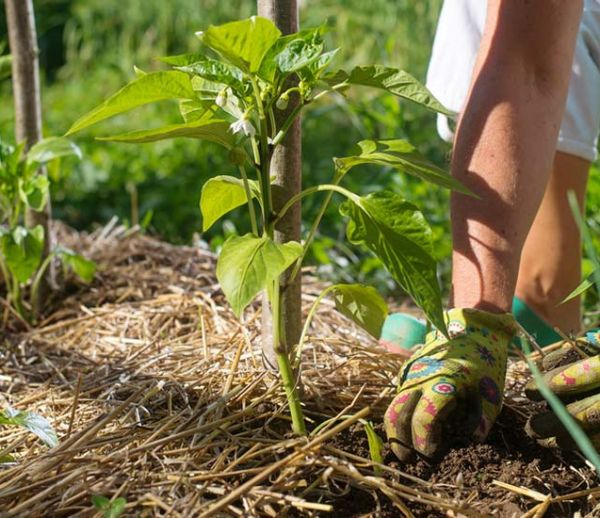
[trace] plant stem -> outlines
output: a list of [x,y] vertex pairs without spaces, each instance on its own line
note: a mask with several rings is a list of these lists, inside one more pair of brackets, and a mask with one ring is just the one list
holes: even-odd
[[282,324],[280,298],[280,286],[279,279],[274,281],[271,293],[271,303],[273,322],[273,340],[275,353],[291,416],[293,432],[299,435],[306,435],[306,428],[300,400],[298,393],[293,369],[290,362],[287,351],[281,347],[281,338]]
[[259,236],[255,209],[251,192],[247,176],[243,165],[240,165],[239,168],[240,174],[242,178],[245,192],[247,199],[250,217],[252,232],[257,236]]
[[6,287],[7,296],[8,294],[9,296],[12,290],[12,284],[10,275],[7,267],[2,257],[0,255],[0,270],[2,274]]
[[303,198],[317,192],[330,191],[337,192],[352,200],[357,200],[359,197],[350,191],[335,184],[325,184],[323,185],[316,186],[305,189],[296,195],[289,199],[276,216],[274,223],[275,224],[282,218],[284,217],[286,212],[297,202]]
[[32,283],[30,298],[33,303],[38,295],[40,284],[44,277],[44,275],[52,260],[55,254],[51,252],[44,260],[41,265],[36,274]]
[[263,215],[265,231],[271,227],[272,211],[272,197],[270,181],[270,170],[269,150],[267,137],[268,133],[267,122],[265,113],[260,94],[259,88],[255,78],[251,76],[251,81],[259,116],[260,164],[260,180],[263,199]]
[[313,318],[317,310],[319,305],[323,299],[335,286],[330,286],[321,292],[313,303],[307,315],[294,357],[293,366],[294,368],[298,368],[299,364],[300,364],[301,356],[305,340]]
[[280,130],[274,138],[272,142],[273,146],[279,145],[285,137],[288,131],[304,106],[304,105],[301,101],[290,114],[282,126]]
[[[305,256],[313,240],[319,225],[333,196],[333,191],[329,191],[326,196],[317,215],[317,216],[313,223],[303,246],[303,251],[299,258],[298,258],[290,275],[290,282],[294,280],[296,276],[300,271]],[[334,177],[334,183],[332,184],[337,186],[343,175],[336,173]]]

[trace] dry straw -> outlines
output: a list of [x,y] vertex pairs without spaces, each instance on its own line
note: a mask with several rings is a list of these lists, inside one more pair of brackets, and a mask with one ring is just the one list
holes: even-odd
[[[354,417],[336,422],[309,439],[290,436],[284,395],[276,376],[264,368],[260,356],[259,305],[248,310],[243,326],[232,316],[213,277],[215,257],[199,248],[171,246],[112,224],[86,237],[59,227],[60,240],[91,255],[103,268],[94,284],[64,297],[39,328],[28,329],[7,315],[14,328],[6,332],[0,350],[0,399],[21,409],[35,410],[52,421],[61,439],[60,445],[49,451],[23,430],[0,428],[0,456],[10,454],[17,462],[0,466],[0,516],[93,516],[92,494],[127,498],[127,516],[320,516],[352,508],[351,502],[362,493],[373,497],[374,517],[382,501],[398,516],[420,515],[433,511],[450,516],[484,516],[473,498],[457,498],[457,488],[425,481],[388,466],[378,465],[384,476],[376,476],[374,463],[349,448],[344,434],[366,415],[377,424],[389,398],[401,360],[376,348],[376,344],[326,305],[314,321],[304,355],[303,371],[305,411],[312,425],[343,413]],[[304,304],[308,310],[320,287],[309,279],[305,287]],[[550,504],[550,497],[529,504],[530,516],[541,516]],[[585,494],[552,498],[589,498],[598,492],[590,488]],[[534,493],[521,488],[526,498]]]

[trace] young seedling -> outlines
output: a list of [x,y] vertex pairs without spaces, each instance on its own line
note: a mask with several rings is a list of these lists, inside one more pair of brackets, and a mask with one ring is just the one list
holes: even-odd
[[95,265],[81,256],[63,247],[57,247],[42,261],[45,237],[43,227],[38,225],[30,229],[23,224],[24,215],[27,209],[42,211],[48,202],[49,190],[49,182],[48,177],[36,174],[37,169],[42,165],[65,156],[74,155],[80,158],[80,151],[73,143],[63,138],[48,138],[37,143],[24,155],[24,145],[12,146],[0,142],[0,270],[10,304],[20,317],[28,321],[36,320],[31,305],[24,295],[24,288],[29,285],[29,301],[36,300],[41,280],[51,261],[55,258],[59,258],[64,266],[73,270],[76,275],[86,282],[92,281],[95,271]]
[[[0,425],[7,426],[15,426],[25,428],[37,436],[46,445],[51,448],[55,447],[58,443],[57,435],[50,423],[42,416],[33,412],[25,411],[19,411],[9,407],[3,411],[0,411]],[[10,461],[7,457],[6,461]]]
[[[282,322],[280,297],[285,287],[281,275],[291,267],[291,279],[300,274],[302,263],[324,213],[336,193],[345,197],[339,211],[349,219],[347,233],[350,242],[365,246],[377,256],[438,329],[445,331],[439,287],[437,281],[431,230],[421,212],[395,192],[385,190],[361,197],[340,185],[345,177],[354,167],[364,164],[375,164],[412,175],[434,184],[468,194],[468,190],[446,173],[428,161],[409,143],[403,140],[361,141],[356,155],[333,159],[332,179],[329,184],[308,187],[290,200],[278,211],[274,211],[271,181],[271,158],[295,120],[307,108],[325,96],[344,94],[352,87],[370,87],[412,101],[434,112],[449,113],[414,77],[404,71],[382,66],[359,66],[349,71],[327,71],[338,49],[325,52],[322,27],[283,36],[271,21],[258,17],[211,27],[197,34],[203,44],[201,53],[160,58],[175,70],[143,73],[100,105],[74,123],[67,134],[72,134],[101,121],[146,104],[169,99],[178,100],[183,122],[153,129],[145,129],[99,139],[117,142],[140,143],[178,137],[208,140],[225,148],[239,176],[216,176],[203,185],[200,202],[204,231],[222,216],[237,207],[247,205],[250,217],[250,232],[231,238],[224,243],[218,261],[216,275],[231,306],[238,318],[258,294],[266,290],[273,315],[273,345],[291,413],[293,430],[301,435],[306,431],[293,366],[284,347],[286,330]],[[337,308],[376,337],[387,313],[386,304],[372,288],[359,285],[336,285],[326,291],[334,296]],[[324,194],[321,208],[303,242],[276,243],[273,228],[302,197]],[[298,99],[298,105],[286,119],[278,124],[275,114],[286,107],[292,95]],[[292,75],[297,86],[288,87]]]

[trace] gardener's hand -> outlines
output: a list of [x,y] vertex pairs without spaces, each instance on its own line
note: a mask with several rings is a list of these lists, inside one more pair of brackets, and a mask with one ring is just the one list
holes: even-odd
[[476,440],[484,440],[501,409],[506,369],[508,347],[515,333],[514,318],[509,314],[494,314],[471,309],[451,309],[447,315],[448,329],[451,339],[447,339],[439,332],[430,332],[424,347],[405,363],[401,372],[399,391],[385,413],[385,429],[393,451],[402,460],[408,460],[415,452],[431,458],[442,452],[448,440],[466,434]]
[[[562,400],[568,403],[566,407],[568,411],[588,435],[596,447],[600,449],[600,355],[595,355],[583,358],[568,345],[558,350],[545,356],[542,365],[544,380],[550,389]],[[528,421],[526,427],[526,432],[543,446],[573,449],[577,446],[556,415],[550,411],[543,411],[531,417]],[[533,379],[526,387],[526,393],[532,400],[543,400],[542,396]],[[585,349],[585,342],[579,344]],[[589,346],[586,352],[591,352]]]

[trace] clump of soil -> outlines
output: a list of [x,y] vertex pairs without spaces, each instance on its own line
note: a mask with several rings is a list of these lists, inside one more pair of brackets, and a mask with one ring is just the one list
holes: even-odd
[[[538,502],[496,485],[494,480],[543,494],[555,496],[588,489],[596,475],[575,452],[562,452],[541,447],[524,432],[524,416],[507,406],[503,411],[485,444],[470,444],[452,448],[436,464],[420,458],[412,463],[400,463],[391,451],[387,450],[384,462],[391,467],[424,480],[438,487],[453,491],[456,503],[467,502],[484,515],[519,517]],[[371,494],[356,490],[341,502],[336,502],[336,512],[333,516],[346,517],[370,516],[385,517],[398,516],[398,510],[386,499],[377,501]],[[336,439],[337,447],[369,459],[368,441],[362,428],[357,426]],[[567,517],[579,512],[584,516],[593,511],[594,505],[583,497],[573,501],[552,503],[544,517]],[[441,511],[414,503],[410,508],[416,517],[445,516]],[[377,430],[381,436],[386,437],[380,424]],[[532,402],[533,409],[541,405]]]

